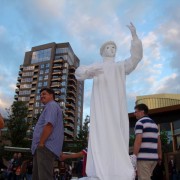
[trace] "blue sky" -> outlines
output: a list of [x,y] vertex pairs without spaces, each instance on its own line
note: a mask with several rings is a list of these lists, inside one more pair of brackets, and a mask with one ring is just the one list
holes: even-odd
[[[136,69],[131,74],[127,76],[126,87],[127,85],[127,93],[128,111],[132,112],[136,100],[136,96],[160,93],[180,93],[180,17],[179,8],[180,4],[179,0],[150,0],[152,1],[139,0],[71,0],[0,0],[1,7],[0,26],[0,65],[1,69],[0,74],[0,111],[4,116],[6,113],[5,108],[9,108],[13,101],[18,75],[19,67],[23,62],[25,52],[31,50],[31,47],[52,42],[58,43],[65,42],[69,42],[75,53],[79,58],[82,65],[86,65],[101,61],[101,57],[99,53],[100,46],[107,40],[112,40],[116,42],[118,48],[116,58],[117,61],[123,60],[130,55],[129,51],[130,47],[131,37],[130,33],[126,25],[133,22],[136,27],[139,38],[143,41],[144,54],[143,58]],[[89,115],[89,108],[92,84],[90,79],[85,82],[84,107],[84,116]]]

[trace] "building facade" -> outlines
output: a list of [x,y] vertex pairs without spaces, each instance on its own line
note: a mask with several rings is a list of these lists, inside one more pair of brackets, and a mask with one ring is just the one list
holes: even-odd
[[180,94],[153,94],[153,95],[137,96],[136,99],[136,104],[144,103],[145,104],[150,108],[148,109],[152,109],[164,107],[171,106],[175,105],[180,104]]
[[69,43],[60,43],[59,44],[53,43],[46,44],[34,47],[32,47],[31,51],[25,53],[24,62],[20,67],[19,76],[17,80],[17,87],[16,91],[15,100],[19,101],[23,101],[27,103],[28,107],[28,116],[27,121],[31,122],[38,117],[41,112],[43,108],[43,104],[40,101],[40,90],[44,87],[51,87],[55,92],[55,99],[59,104],[63,110],[64,120],[65,136],[65,140],[71,140],[76,136],[82,125],[83,105],[84,82],[78,82],[75,77],[75,69],[79,66],[80,62],[78,58],[74,53]]

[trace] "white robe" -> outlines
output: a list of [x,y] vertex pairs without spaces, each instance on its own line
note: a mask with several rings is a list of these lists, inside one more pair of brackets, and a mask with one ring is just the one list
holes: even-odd
[[142,58],[142,45],[141,41],[136,37],[131,43],[131,54],[130,58],[120,62],[116,62],[112,59],[108,59],[101,63],[94,64],[89,66],[81,66],[77,69],[75,73],[77,80],[81,81],[87,79],[92,78],[92,72],[95,67],[99,67],[103,69],[103,73],[98,75],[94,76],[93,79],[93,86],[91,99],[90,114],[90,129],[88,146],[88,150],[86,170],[87,175],[89,180],[132,180],[133,178],[134,170],[129,157],[129,122],[128,115],[126,98],[125,83],[126,75],[133,71],[139,62]]

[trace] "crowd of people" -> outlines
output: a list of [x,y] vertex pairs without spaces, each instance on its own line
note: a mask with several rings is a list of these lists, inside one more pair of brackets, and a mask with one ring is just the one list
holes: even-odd
[[23,160],[22,157],[22,153],[20,152],[18,153],[14,153],[12,159],[11,159],[7,162],[7,166],[4,165],[3,169],[1,169],[2,173],[1,174],[1,178],[4,180],[24,180],[24,179],[28,180],[32,180],[32,169],[33,165],[32,158],[31,158],[27,160]]

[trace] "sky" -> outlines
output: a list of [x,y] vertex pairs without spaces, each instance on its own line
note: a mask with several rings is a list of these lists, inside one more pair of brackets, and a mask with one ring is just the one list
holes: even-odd
[[[20,65],[23,64],[25,52],[30,51],[32,47],[53,42],[58,43],[69,42],[79,59],[81,65],[89,65],[93,63],[102,61],[99,51],[102,44],[107,41],[111,40],[115,42],[117,47],[116,61],[126,60],[130,55],[131,34],[127,26],[131,22],[135,25],[137,33],[143,44],[143,58],[134,71],[126,77],[126,87],[128,112],[132,112],[136,101],[136,96],[164,93],[180,93],[180,15],[179,10],[180,4],[180,0],[150,0],[148,1],[142,0],[56,0],[0,0],[1,7],[0,24],[0,113],[6,117],[6,108],[10,107],[14,100],[16,86],[19,68]],[[85,80],[84,107],[84,112],[83,117],[90,114],[90,101],[92,85],[92,80]]]

